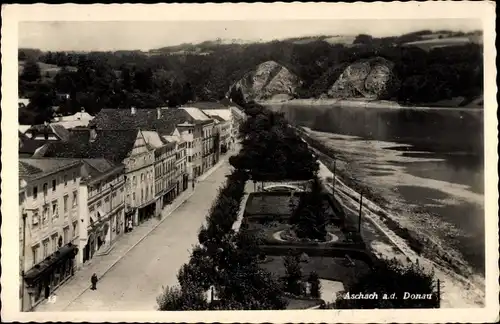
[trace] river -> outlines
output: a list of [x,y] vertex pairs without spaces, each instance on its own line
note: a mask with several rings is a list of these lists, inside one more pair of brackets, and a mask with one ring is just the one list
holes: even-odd
[[447,109],[431,110],[408,109],[324,106],[274,104],[266,106],[274,110],[283,112],[291,123],[311,129],[310,134],[335,152],[338,170],[355,178],[358,183],[375,191],[382,199],[384,207],[394,215],[402,226],[432,239],[442,249],[450,254],[479,280],[483,281],[485,264],[484,223],[483,113],[481,109],[476,111]]

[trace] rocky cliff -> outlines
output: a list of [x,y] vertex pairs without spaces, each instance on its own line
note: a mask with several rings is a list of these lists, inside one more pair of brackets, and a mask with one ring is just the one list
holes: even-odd
[[285,100],[293,97],[297,88],[301,84],[301,80],[294,74],[285,67],[274,61],[268,61],[259,65],[253,70],[245,74],[243,78],[233,84],[230,90],[241,90],[245,100],[264,100],[278,97]]
[[377,100],[390,99],[395,92],[399,89],[400,83],[397,77],[394,73],[394,63],[378,56],[374,58],[361,60],[352,64],[347,67],[326,94],[331,98],[347,99],[352,98],[362,98],[370,100]]

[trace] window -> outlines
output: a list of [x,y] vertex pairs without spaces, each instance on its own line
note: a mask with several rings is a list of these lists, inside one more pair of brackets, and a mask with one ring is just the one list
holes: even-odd
[[40,245],[38,244],[32,247],[33,257],[33,265],[36,265],[39,261],[39,253]]
[[50,242],[49,239],[47,239],[43,241],[43,258],[46,258],[49,254],[49,246]]
[[96,205],[96,209],[100,210],[98,209],[100,209],[102,205],[101,201],[98,201]]
[[37,199],[38,192],[38,188],[39,187],[35,186],[33,188],[33,199]]
[[191,158],[193,157],[189,156],[188,157],[188,162],[191,162]]
[[93,223],[93,217],[95,213],[95,208],[92,204],[92,206],[89,206],[89,215],[91,223]]
[[76,221],[74,221],[72,225],[73,229],[73,238],[77,236],[77,226],[78,222]]
[[58,205],[57,201],[53,201],[52,204],[52,217],[53,219],[58,218],[59,214],[58,216]]
[[42,224],[45,225],[46,225],[48,221],[49,215],[49,207],[50,206],[46,205],[43,207]]
[[145,174],[141,173],[141,182],[144,181],[144,175]]
[[137,182],[136,180],[136,176],[133,176],[133,185],[136,186]]
[[69,243],[69,226],[68,226],[63,229],[63,244],[65,244]]
[[69,196],[67,195],[66,194],[63,198],[63,203],[64,213],[66,214],[68,211],[68,204]]
[[101,183],[98,183],[97,186],[97,192],[100,193],[101,191]]
[[52,235],[51,239],[52,243],[51,248],[53,249],[49,252],[51,253],[53,253],[58,249],[58,245],[57,238],[58,240],[58,235],[57,233],[53,235]]
[[64,186],[67,187],[68,182],[67,175],[64,175],[63,179],[64,183]]
[[58,180],[54,179],[52,181],[52,190],[53,192],[56,191],[57,181]]
[[47,195],[48,188],[48,184],[46,183],[44,183],[43,186],[43,191],[44,195]]
[[141,189],[141,203],[144,199],[144,189]]
[[105,210],[107,210],[111,211],[111,207],[110,200],[109,196],[105,198]]
[[38,210],[34,210],[32,216],[32,227],[38,227],[39,221],[39,212]]
[[132,197],[134,204],[136,200],[136,196],[135,192],[133,192]]
[[73,196],[72,207],[76,207],[77,205],[77,201],[78,197],[77,195],[77,191],[73,191]]
[[75,172],[73,172],[73,182],[76,183],[77,179],[77,173]]

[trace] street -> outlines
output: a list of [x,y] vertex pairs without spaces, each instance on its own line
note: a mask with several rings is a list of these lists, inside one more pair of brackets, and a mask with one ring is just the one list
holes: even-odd
[[197,234],[218,192],[218,188],[224,183],[230,168],[226,159],[220,167],[203,181],[198,183],[194,194],[141,242],[125,255],[97,284],[97,291],[88,289],[80,296],[69,304],[64,311],[147,311],[156,309],[156,298],[162,290],[162,286],[171,286],[177,284],[177,274],[181,265],[188,261],[192,248],[197,242]]

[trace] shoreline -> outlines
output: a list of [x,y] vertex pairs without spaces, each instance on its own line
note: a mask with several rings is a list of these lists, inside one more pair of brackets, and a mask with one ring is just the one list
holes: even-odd
[[455,107],[423,106],[404,106],[394,101],[386,100],[347,99],[332,99],[334,98],[322,99],[309,98],[307,99],[272,100],[272,99],[256,101],[256,103],[266,106],[273,105],[286,105],[309,106],[335,106],[351,108],[367,108],[380,109],[423,110],[449,110],[470,111],[483,112],[483,107]]
[[[376,240],[368,240],[370,249],[380,257],[397,259],[401,262],[419,262],[426,265],[427,269],[434,272],[441,282],[445,283],[446,289],[443,290],[450,299],[445,298],[447,307],[484,307],[484,281],[470,273],[464,272],[464,268],[455,264],[452,258],[447,255],[446,251],[440,251],[439,246],[435,246],[428,238],[419,236],[415,232],[401,226],[388,215],[384,207],[386,202],[384,198],[378,196],[371,188],[367,188],[349,175],[337,170],[336,174],[337,184],[335,194],[347,212],[352,209],[356,210],[359,203],[359,192],[363,190],[363,217],[369,220],[370,226],[375,228],[391,242],[389,244]],[[310,144],[312,149],[318,157],[325,179],[332,179],[330,151],[326,152]],[[299,130],[300,135],[317,142],[305,130]],[[417,251],[422,248],[421,254]]]

